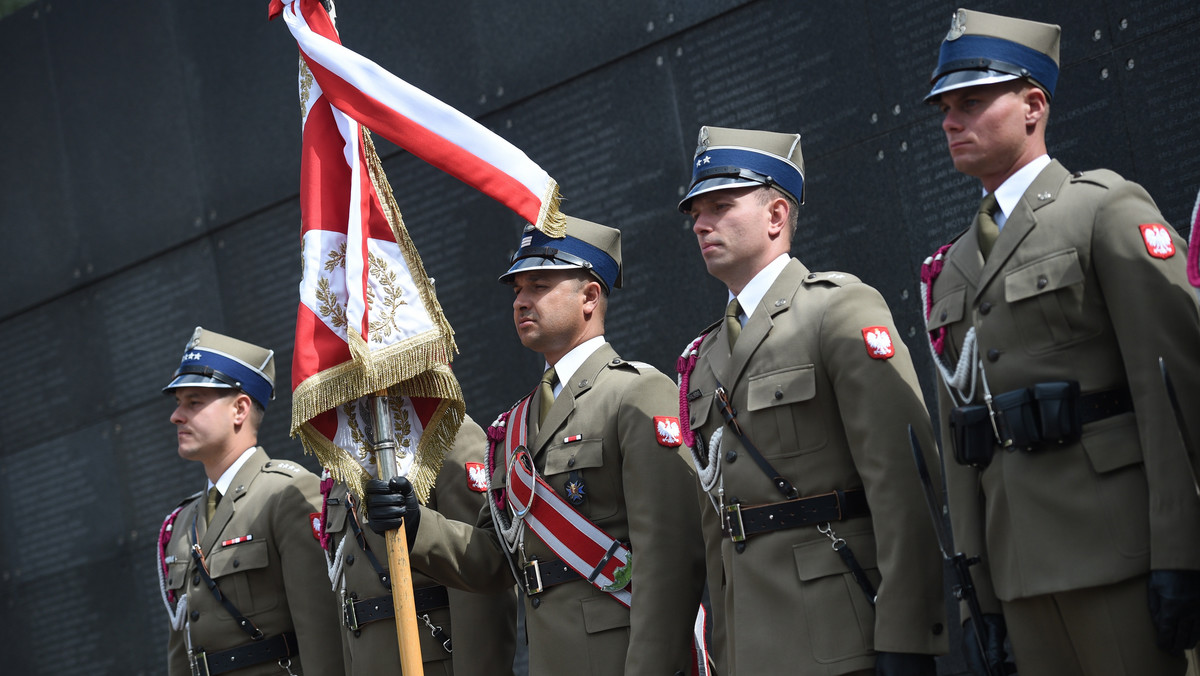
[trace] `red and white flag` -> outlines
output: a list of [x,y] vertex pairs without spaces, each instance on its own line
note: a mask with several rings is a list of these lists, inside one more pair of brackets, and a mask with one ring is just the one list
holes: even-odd
[[[341,48],[331,19],[318,0],[273,1],[272,16],[282,11],[294,33],[308,40],[338,47],[329,63],[320,66],[311,60],[302,40],[299,83],[303,133],[300,198],[302,275],[292,370],[293,410],[291,430],[331,473],[361,498],[364,479],[376,473],[371,450],[375,435],[371,395],[386,390],[400,474],[407,476],[425,501],[465,413],[461,388],[448,366],[456,349],[452,330],[439,305],[432,284],[407,233],[369,135],[357,118],[326,93],[327,74],[351,53]],[[336,77],[335,88],[354,89]]]
[[269,18],[282,14],[298,44],[302,58],[332,106],[402,148],[502,203],[523,219],[554,238],[565,235],[565,220],[559,211],[558,183],[519,149],[468,116],[393,75],[375,63],[341,45],[329,15],[318,0],[270,0]]

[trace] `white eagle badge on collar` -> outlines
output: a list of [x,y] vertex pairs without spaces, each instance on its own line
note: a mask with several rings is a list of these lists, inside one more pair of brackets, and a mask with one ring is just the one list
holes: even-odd
[[682,441],[682,433],[678,417],[662,416],[657,416],[653,419],[658,443],[665,447],[677,447],[681,445]]
[[893,342],[887,328],[883,326],[874,326],[861,329],[867,352],[870,357],[874,359],[886,359],[891,358],[895,354]]

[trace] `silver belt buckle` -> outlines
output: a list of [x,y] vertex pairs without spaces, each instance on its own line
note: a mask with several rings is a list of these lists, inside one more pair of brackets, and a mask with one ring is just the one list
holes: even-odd
[[343,617],[345,626],[351,631],[357,631],[360,627],[357,621],[355,606],[356,599],[352,597],[345,597],[343,600]]
[[736,502],[725,506],[725,515],[726,527],[730,534],[731,541],[735,543],[744,542],[746,538],[741,512],[740,504]]
[[[533,596],[544,591],[544,587],[540,571],[540,560],[534,559],[525,565],[523,570],[525,579],[526,592],[527,596]],[[534,576],[533,580],[530,579],[530,570],[532,569]],[[536,589],[532,582],[536,581]]]
[[195,652],[189,650],[188,655],[191,672],[192,676],[210,676],[205,651]]

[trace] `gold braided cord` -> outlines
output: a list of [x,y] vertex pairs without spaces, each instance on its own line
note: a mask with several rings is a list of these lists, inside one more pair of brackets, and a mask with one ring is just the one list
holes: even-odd
[[557,184],[552,179],[546,193],[543,197],[542,204],[538,217],[538,221],[535,226],[549,237],[554,238],[563,238],[566,234],[566,220],[560,210],[561,202],[561,195]]

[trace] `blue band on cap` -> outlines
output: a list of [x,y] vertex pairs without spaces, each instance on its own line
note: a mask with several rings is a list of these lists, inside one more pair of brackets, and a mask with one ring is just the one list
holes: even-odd
[[204,376],[242,390],[265,408],[273,395],[273,385],[260,373],[241,362],[221,354],[197,347],[185,353],[180,366],[175,373],[175,377],[191,374]]
[[[534,230],[528,235],[529,243],[522,247],[514,254],[511,263],[532,257],[553,258],[546,249],[552,249],[568,254],[589,264],[592,270],[606,286],[607,290],[614,288],[620,268],[614,259],[602,249],[569,235],[559,239],[551,238],[540,230]],[[563,262],[575,266],[579,264],[578,260],[563,258]]]
[[1047,93],[1053,98],[1059,69],[1051,57],[1039,51],[1005,39],[979,35],[965,35],[957,39],[943,41],[940,48],[938,65],[931,79],[932,83],[948,73],[963,70],[991,70],[1029,78],[1046,89]]
[[797,166],[775,155],[743,148],[725,147],[715,147],[697,155],[694,161],[692,187],[704,180],[724,176],[739,176],[747,178],[744,172],[739,172],[740,169],[746,169],[761,177],[760,181],[765,185],[773,185],[790,194],[797,203],[803,203],[804,177]]

